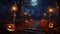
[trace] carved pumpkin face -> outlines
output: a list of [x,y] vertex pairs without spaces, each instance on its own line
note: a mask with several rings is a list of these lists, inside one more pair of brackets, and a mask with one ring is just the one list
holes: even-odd
[[49,23],[49,28],[53,28],[53,23]]
[[15,29],[15,25],[13,24],[7,24],[6,27],[8,31],[14,31]]

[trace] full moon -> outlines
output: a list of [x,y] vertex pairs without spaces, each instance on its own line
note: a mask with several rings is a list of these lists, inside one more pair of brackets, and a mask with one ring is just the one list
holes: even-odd
[[32,6],[36,6],[37,4],[37,0],[31,0],[31,4]]

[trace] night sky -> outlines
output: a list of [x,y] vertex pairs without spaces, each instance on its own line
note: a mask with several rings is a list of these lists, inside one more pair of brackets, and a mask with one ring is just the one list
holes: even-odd
[[[31,14],[33,18],[39,19],[44,17],[43,14],[44,12],[47,13],[46,19],[47,18],[48,18],[49,13],[48,12],[48,7],[50,6],[54,8],[56,8],[56,6],[56,4],[54,0],[23,0],[24,7],[20,9],[24,9],[22,10],[25,11]],[[0,0],[0,19],[3,19],[4,17],[4,19],[8,17],[9,20],[11,13],[11,12],[10,8],[12,4],[13,5],[15,3],[18,5],[22,4],[20,2],[20,0]],[[53,14],[53,20],[55,20],[56,22],[57,16],[57,12],[56,11],[58,10],[55,9],[54,13]],[[35,2],[34,3],[34,1],[35,1]],[[19,12],[19,11],[18,10],[18,12]]]

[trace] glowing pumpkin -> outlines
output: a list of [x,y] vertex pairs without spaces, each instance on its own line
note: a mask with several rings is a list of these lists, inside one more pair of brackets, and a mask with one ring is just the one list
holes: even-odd
[[15,25],[13,24],[7,24],[6,26],[8,27],[6,27],[8,31],[15,31]]
[[49,28],[53,28],[53,23],[49,23]]

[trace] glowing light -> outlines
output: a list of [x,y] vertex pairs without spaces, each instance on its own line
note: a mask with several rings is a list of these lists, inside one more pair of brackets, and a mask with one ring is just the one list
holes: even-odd
[[43,15],[46,16],[48,14],[44,13]]
[[16,29],[13,29],[7,28],[8,31],[14,31]]
[[53,23],[49,23],[49,28],[53,28]]
[[16,10],[16,7],[11,8],[14,10]]
[[13,11],[17,11],[17,6],[15,5],[13,5],[11,9]]
[[54,9],[52,8],[50,8],[48,9],[50,13],[53,13]]
[[26,20],[24,21],[27,23],[30,21]]
[[11,26],[8,26],[8,28],[11,28]]
[[52,12],[54,10],[50,8],[49,11]]
[[26,15],[27,15],[27,12],[23,13]]
[[37,5],[37,0],[31,0],[31,5],[33,6]]
[[28,20],[25,20],[25,23],[28,25],[32,23]]
[[15,25],[13,24],[7,24],[7,30],[10,31],[15,31]]

